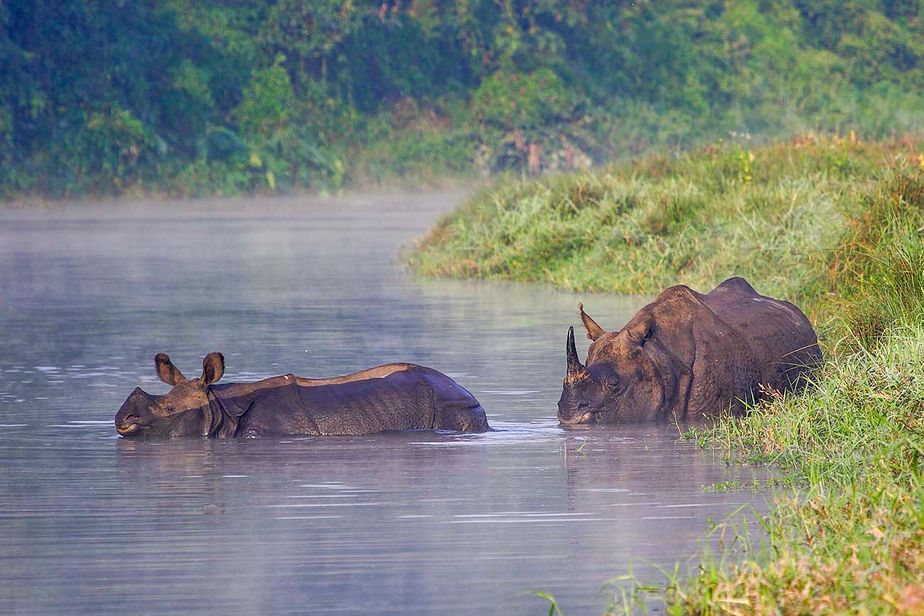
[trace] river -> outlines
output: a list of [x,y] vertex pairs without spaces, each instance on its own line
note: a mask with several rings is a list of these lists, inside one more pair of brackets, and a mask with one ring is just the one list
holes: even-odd
[[[604,583],[631,570],[643,580],[663,579],[656,569],[696,555],[712,521],[721,521],[738,509],[767,511],[766,493],[747,489],[716,491],[713,485],[750,484],[766,475],[759,469],[726,466],[719,455],[679,439],[676,426],[562,430],[554,419],[564,371],[566,327],[576,324],[579,299],[604,327],[619,328],[646,298],[574,294],[542,286],[414,279],[402,267],[397,253],[463,197],[462,193],[396,194],[335,197],[70,204],[0,211],[0,614],[190,614],[544,614],[549,604],[530,591],[553,593],[566,614],[599,614],[613,593]],[[144,441],[118,438],[112,416],[135,386],[159,394],[169,389],[154,378],[153,356],[163,350],[188,377],[199,373],[206,352],[225,353],[225,383],[290,373],[325,377],[392,361],[416,362],[448,373],[480,399],[496,432],[476,435],[405,433],[354,437]]]

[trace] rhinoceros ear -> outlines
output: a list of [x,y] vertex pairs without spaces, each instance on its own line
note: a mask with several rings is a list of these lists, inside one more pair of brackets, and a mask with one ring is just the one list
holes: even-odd
[[641,319],[634,323],[630,323],[626,328],[627,338],[633,343],[641,347],[645,345],[647,341],[651,338],[654,332],[654,324],[652,319],[650,317]]
[[596,340],[605,333],[605,330],[600,326],[588,315],[584,311],[582,303],[579,303],[580,316],[587,332],[587,337],[592,341]]
[[222,354],[217,352],[211,352],[203,359],[203,371],[202,375],[199,379],[200,384],[204,387],[218,381],[223,376],[224,370],[224,359]]
[[159,378],[165,383],[174,386],[181,382],[186,380],[180,370],[173,365],[169,357],[166,353],[158,353],[155,357],[155,370]]

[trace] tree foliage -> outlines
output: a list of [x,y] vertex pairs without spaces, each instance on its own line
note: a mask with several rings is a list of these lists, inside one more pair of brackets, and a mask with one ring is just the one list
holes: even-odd
[[[145,189],[230,191],[319,185],[432,163],[435,168],[521,168],[533,171],[578,166],[663,143],[682,145],[734,131],[775,134],[809,128],[884,134],[915,129],[924,118],[924,8],[913,0],[726,0],[649,2],[566,0],[161,0],[1,0],[0,5],[0,195],[34,190],[54,194]],[[434,153],[458,160],[433,160]]]

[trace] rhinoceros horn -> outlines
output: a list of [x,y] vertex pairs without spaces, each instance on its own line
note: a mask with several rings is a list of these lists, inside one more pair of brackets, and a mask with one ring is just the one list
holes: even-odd
[[573,326],[569,328],[566,345],[567,361],[566,383],[572,383],[582,377],[585,369],[579,358],[576,350]]

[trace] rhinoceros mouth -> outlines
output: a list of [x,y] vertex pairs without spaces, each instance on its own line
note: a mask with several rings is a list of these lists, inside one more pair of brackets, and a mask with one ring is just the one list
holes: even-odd
[[576,425],[585,424],[590,422],[592,418],[594,413],[591,411],[587,411],[583,413],[575,416],[571,418],[567,419],[560,418],[559,420],[561,424],[566,425]]
[[138,423],[129,423],[121,425],[115,427],[119,435],[123,436],[127,436],[132,435],[140,431],[141,427]]

